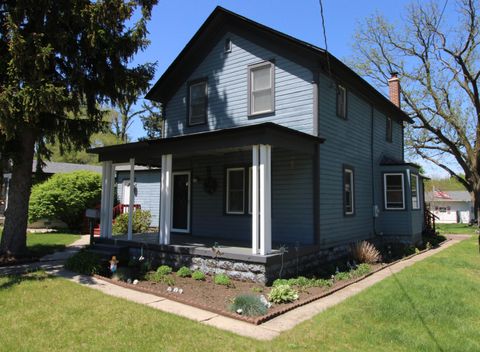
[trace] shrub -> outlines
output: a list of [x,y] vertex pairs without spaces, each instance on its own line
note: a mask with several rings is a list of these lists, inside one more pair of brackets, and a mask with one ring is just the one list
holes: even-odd
[[354,278],[363,276],[371,272],[371,268],[369,264],[364,263],[359,265],[358,264],[357,268],[351,271],[351,276],[354,277]]
[[268,298],[271,302],[279,304],[292,302],[298,299],[298,292],[289,285],[281,285],[273,287],[269,294]]
[[77,171],[72,173],[60,174],[56,174],[44,182],[36,185],[32,189],[29,206],[29,222],[34,222],[41,219],[56,220],[62,220],[70,229],[78,229],[82,226],[85,209],[94,207],[100,202],[101,192],[101,175],[90,171]]
[[258,296],[245,294],[238,296],[234,298],[233,303],[229,306],[229,310],[233,312],[237,312],[241,309],[241,314],[247,316],[259,316],[267,314],[267,308]]
[[201,281],[205,280],[206,277],[204,273],[198,270],[195,271],[191,274],[193,275],[191,275],[194,280],[198,280]]
[[231,284],[231,280],[227,275],[223,274],[217,274],[219,275],[215,275],[214,279],[214,283],[218,285],[230,286]]
[[[144,210],[138,209],[134,211],[132,219],[132,233],[139,233],[146,232],[150,226],[151,220],[151,212]],[[124,234],[128,232],[128,213],[123,213],[115,218],[115,222],[112,227],[112,231],[114,235],[120,234]]]
[[380,252],[376,249],[374,245],[365,241],[361,241],[363,242],[359,242],[352,246],[352,253],[353,257],[357,262],[362,263],[373,264],[380,261],[381,257]]
[[82,250],[71,257],[66,261],[65,268],[67,269],[81,274],[90,275],[98,274],[101,270],[101,258],[96,254],[83,250]]
[[170,266],[166,265],[161,265],[163,266],[158,267],[156,271],[157,274],[165,276],[171,274],[172,272],[172,268]]
[[287,279],[278,279],[273,282],[273,286],[287,285],[292,286],[297,286],[302,288],[317,287],[330,287],[332,284],[331,280],[320,279],[310,278],[311,279],[301,276],[299,277],[286,280]]
[[179,277],[190,277],[192,275],[192,271],[187,267],[184,266],[179,269],[176,274]]
[[351,278],[350,272],[339,272],[334,275],[334,281],[338,281],[347,280]]
[[173,285],[175,284],[175,280],[170,276],[161,273],[154,271],[156,272],[149,272],[145,275],[145,279],[152,282],[160,283],[164,283],[168,285]]

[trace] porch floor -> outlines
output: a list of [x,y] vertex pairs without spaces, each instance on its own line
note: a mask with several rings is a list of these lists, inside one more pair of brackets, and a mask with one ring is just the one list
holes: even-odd
[[[244,256],[248,257],[253,256],[250,241],[239,241],[215,238],[213,237],[203,237],[186,234],[172,233],[171,236],[170,247],[184,248],[193,250],[199,254],[201,252],[213,254],[212,248],[214,245],[220,250],[221,254],[228,254],[238,256]],[[137,243],[146,244],[158,245],[159,233],[141,233],[139,234],[133,234],[132,240],[128,241],[126,234],[113,236],[112,239]],[[272,249],[272,253],[266,256],[276,256],[280,254],[279,249]]]

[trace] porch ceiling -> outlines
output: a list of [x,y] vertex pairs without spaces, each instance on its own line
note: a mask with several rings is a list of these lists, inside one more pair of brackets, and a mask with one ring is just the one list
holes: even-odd
[[238,148],[243,148],[258,144],[267,144],[293,150],[311,155],[315,153],[316,145],[324,142],[323,138],[314,136],[273,123],[269,122],[258,124],[231,128],[172,137],[98,148],[88,150],[89,153],[98,154],[99,161],[128,162],[130,158],[135,158],[135,164],[157,165],[161,159],[161,155],[170,154],[181,156],[196,154],[216,150],[230,150]]

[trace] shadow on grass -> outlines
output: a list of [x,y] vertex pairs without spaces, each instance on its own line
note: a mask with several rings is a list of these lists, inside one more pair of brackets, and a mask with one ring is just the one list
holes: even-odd
[[24,282],[33,281],[43,281],[47,279],[52,279],[57,277],[49,274],[42,270],[37,270],[39,271],[29,272],[24,274],[18,275],[14,275],[3,277],[6,281],[0,284],[0,290],[7,289]]
[[34,257],[39,258],[45,255],[51,254],[57,251],[65,250],[66,246],[65,245],[53,244],[36,244],[28,247],[28,254],[30,257]]
[[435,336],[433,332],[428,325],[422,315],[422,314],[417,308],[413,300],[397,277],[395,273],[392,276],[400,289],[406,298],[416,315],[420,321],[422,326],[423,326],[427,333],[438,349],[439,351],[443,352],[445,351],[441,346]]

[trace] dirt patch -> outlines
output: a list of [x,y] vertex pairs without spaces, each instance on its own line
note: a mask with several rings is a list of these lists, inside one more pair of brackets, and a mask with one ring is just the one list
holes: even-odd
[[[198,281],[191,278],[181,278],[172,273],[170,276],[175,282],[174,286],[163,283],[158,283],[141,280],[136,285],[126,282],[112,279],[101,276],[96,277],[124,287],[170,299],[182,303],[213,312],[222,315],[231,317],[251,323],[255,324],[259,324],[264,322],[297,307],[301,306],[328,295],[364,278],[381,269],[386,266],[383,264],[371,265],[371,270],[368,274],[358,278],[338,281],[333,283],[331,287],[312,287],[306,288],[294,287],[299,292],[299,299],[291,303],[281,304],[273,304],[268,310],[266,315],[258,317],[249,317],[240,315],[233,312],[229,311],[229,307],[235,297],[241,294],[264,295],[267,299],[271,288],[260,284],[231,280],[232,284],[229,286],[218,285],[213,282],[213,277],[207,275],[205,281]],[[169,287],[172,289],[177,288],[182,290],[182,293],[169,292]]]

